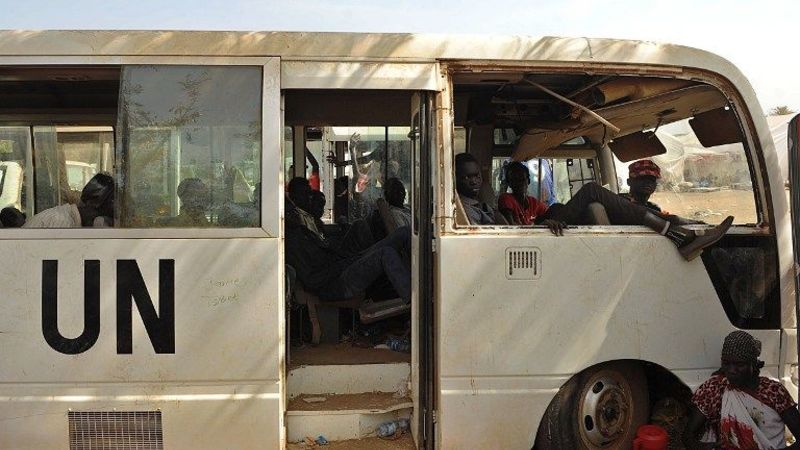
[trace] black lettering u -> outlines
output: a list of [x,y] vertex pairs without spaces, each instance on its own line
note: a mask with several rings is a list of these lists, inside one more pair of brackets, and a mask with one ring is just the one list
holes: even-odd
[[66,354],[79,354],[91,348],[96,342],[99,336],[100,328],[100,260],[84,260],[84,327],[82,333],[76,338],[66,338],[58,331],[58,305],[57,301],[58,269],[58,260],[44,260],[42,266],[42,330],[45,339],[50,346],[57,351]]

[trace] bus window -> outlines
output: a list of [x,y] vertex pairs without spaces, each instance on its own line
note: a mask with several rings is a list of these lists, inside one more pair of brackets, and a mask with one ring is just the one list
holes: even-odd
[[[661,175],[656,191],[650,199],[668,213],[699,221],[714,222],[732,214],[739,224],[754,224],[758,221],[752,183],[746,155],[742,143],[729,144],[706,148],[702,146],[686,119],[659,128],[655,135],[667,149],[667,153],[650,158],[660,167]],[[620,189],[623,193],[628,191],[627,181],[628,164],[615,161]]]
[[119,184],[123,193],[118,209],[119,223],[124,227],[202,227],[206,226],[245,227],[258,226],[260,222],[258,207],[254,202],[254,191],[261,179],[261,69],[257,67],[236,67],[130,66],[123,69],[121,86],[119,127],[122,132],[118,157],[121,170]]

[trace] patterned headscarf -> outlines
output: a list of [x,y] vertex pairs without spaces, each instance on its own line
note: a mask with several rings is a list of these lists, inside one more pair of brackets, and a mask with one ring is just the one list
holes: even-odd
[[731,333],[725,338],[722,349],[721,355],[723,359],[734,361],[748,362],[757,363],[759,357],[761,352],[761,342],[750,334],[740,330],[738,330]]

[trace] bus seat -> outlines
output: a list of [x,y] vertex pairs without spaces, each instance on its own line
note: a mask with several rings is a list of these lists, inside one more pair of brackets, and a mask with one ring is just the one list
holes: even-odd
[[597,202],[593,202],[588,205],[587,210],[587,216],[590,224],[597,225],[611,225],[611,224],[606,211],[603,205]]
[[455,223],[458,225],[470,225],[470,223],[462,203],[458,194],[454,195],[455,207]]
[[[411,305],[400,298],[391,299],[378,302],[369,301],[365,302],[362,295],[336,301],[320,301],[318,296],[305,289],[299,280],[295,280],[293,288],[293,296],[295,303],[306,306],[312,327],[312,345],[317,345],[321,342],[324,331],[335,335],[338,342],[338,308],[358,309],[359,315],[359,320],[363,323],[367,324],[406,313],[410,311]],[[325,309],[329,309],[336,312],[332,317],[326,319],[320,311],[320,305]]]
[[327,329],[326,338],[329,337],[331,342],[338,342],[339,316],[339,308],[346,308],[355,309],[359,307],[364,300],[364,296],[358,296],[341,300],[324,302],[320,301],[319,297],[311,292],[306,290],[300,280],[296,280],[294,287],[294,301],[299,305],[305,305],[308,310],[308,317],[311,322],[311,345],[319,345],[324,332],[323,327]]
[[362,323],[367,324],[388,318],[400,315],[411,310],[411,304],[400,298],[390,299],[378,302],[368,301],[363,304],[359,309],[359,319]]

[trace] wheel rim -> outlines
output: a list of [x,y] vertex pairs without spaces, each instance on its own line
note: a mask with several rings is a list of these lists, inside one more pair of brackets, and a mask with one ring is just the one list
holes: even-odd
[[624,435],[631,422],[631,411],[633,402],[629,391],[623,388],[619,381],[609,376],[595,378],[586,388],[579,412],[581,435],[583,441],[596,447],[605,447]]

